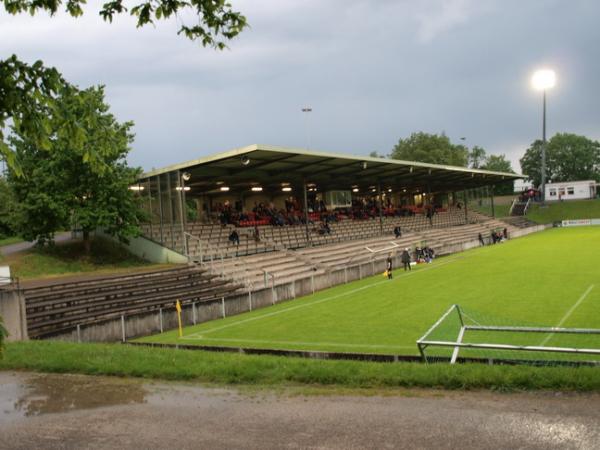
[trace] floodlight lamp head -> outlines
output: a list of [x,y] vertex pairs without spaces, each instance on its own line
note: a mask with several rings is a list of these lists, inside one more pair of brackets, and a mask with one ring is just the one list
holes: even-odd
[[182,175],[182,179],[185,181],[189,181],[191,178],[191,174],[188,172],[184,172]]
[[250,162],[250,160],[248,156],[246,155],[242,155],[241,160],[241,164],[244,166],[248,166]]
[[545,91],[546,90],[554,87],[556,83],[556,76],[554,71],[549,69],[541,69],[534,73],[531,79],[532,86],[537,90]]

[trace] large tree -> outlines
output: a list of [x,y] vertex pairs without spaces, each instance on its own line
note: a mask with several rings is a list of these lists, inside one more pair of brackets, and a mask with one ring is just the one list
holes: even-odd
[[[133,136],[131,132],[132,123],[118,123],[104,102],[103,88],[91,88],[81,91],[69,86],[62,90],[56,100],[56,115],[49,120],[49,150],[42,149],[25,133],[21,133],[16,127],[9,141],[20,162],[23,176],[18,177],[14,171],[10,171],[9,178],[19,203],[21,220],[18,232],[27,240],[36,240],[40,243],[51,242],[56,231],[74,226],[82,230],[88,252],[90,232],[100,227],[123,240],[138,233],[137,223],[141,213],[136,196],[128,187],[135,183],[139,170],[128,167],[125,158],[129,151]],[[61,116],[75,117],[80,116],[86,119],[79,125],[85,138],[74,140],[71,131],[64,128]],[[102,170],[97,170],[89,163],[87,155],[92,155]]]
[[406,160],[423,162],[427,163],[442,164],[467,167],[468,161],[468,151],[466,147],[462,145],[452,144],[449,138],[444,134],[430,134],[422,132],[417,132],[405,139],[400,139],[398,143],[393,148],[390,156],[394,159]]
[[484,164],[486,159],[486,152],[483,148],[478,146],[474,146],[468,153],[468,163],[470,168],[476,169],[481,168],[482,164]]
[[[509,173],[514,173],[510,161],[506,159],[506,155],[489,155],[484,161],[480,168],[484,170]],[[497,195],[508,195],[514,193],[514,184],[512,180],[495,186],[494,193]]]
[[12,190],[6,180],[0,176],[0,239],[10,236],[12,236],[16,233],[17,213],[17,205]]
[[[568,133],[557,133],[547,142],[546,151],[546,182],[555,182],[583,180],[590,179],[600,181],[600,143],[584,136]],[[531,144],[520,161],[522,172],[529,176],[535,186],[541,185],[541,163],[542,141],[537,140]]]
[[[58,91],[64,88],[67,84],[56,69],[44,67],[42,62],[38,61],[31,65],[22,62],[14,55],[8,59],[0,60],[0,153],[15,172],[20,175],[20,169],[13,152],[8,148],[4,129],[12,123],[21,135],[26,135],[38,148],[48,150],[50,146],[48,140],[49,117],[55,114],[54,103]],[[129,10],[124,4],[124,0],[105,1],[98,11],[103,20],[110,21],[118,14],[128,13],[136,17],[138,28],[153,23],[157,20],[164,20],[176,17],[179,19],[181,14],[191,12],[191,23],[180,22],[178,33],[205,46],[221,49],[226,47],[225,42],[237,36],[247,25],[246,18],[239,12],[233,10],[231,4],[224,0],[149,0],[136,2]],[[82,16],[85,0],[3,0],[0,4],[11,14],[28,13],[33,15],[43,11],[53,15],[62,8],[73,17]],[[74,139],[86,139],[79,118],[63,117],[63,123]],[[101,170],[102,165],[95,165],[94,154],[87,154],[86,157],[95,169]]]

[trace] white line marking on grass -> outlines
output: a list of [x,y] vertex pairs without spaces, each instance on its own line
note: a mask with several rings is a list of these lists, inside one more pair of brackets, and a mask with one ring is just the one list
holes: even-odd
[[[373,287],[387,283],[390,283],[390,279],[377,282],[368,285],[319,300],[315,301],[268,313],[258,316],[242,320],[210,329],[197,332],[178,339],[188,338],[218,331],[235,326],[285,313],[291,311],[306,307],[315,305],[356,293]],[[430,266],[414,272],[410,272],[401,277],[394,278],[391,282],[401,280],[407,276],[420,273],[446,265],[459,259],[465,258],[467,256],[461,255],[461,256]]]
[[197,337],[184,337],[183,340],[200,340],[222,342],[229,342],[252,343],[265,344],[288,345],[315,346],[353,347],[356,348],[379,348],[402,349],[415,349],[415,346],[378,345],[362,344],[332,343],[334,342],[311,342],[289,341],[260,340],[248,339],[222,338],[211,338]]
[[[592,290],[595,287],[592,283],[588,288],[577,301],[566,313],[560,321],[556,326],[556,328],[560,328],[565,323],[577,307],[579,306]],[[542,341],[541,346],[543,346],[550,340],[554,333],[551,333]]]

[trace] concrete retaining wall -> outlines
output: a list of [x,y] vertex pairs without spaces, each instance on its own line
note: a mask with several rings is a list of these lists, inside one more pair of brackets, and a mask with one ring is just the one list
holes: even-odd
[[7,340],[12,341],[28,340],[28,334],[26,321],[25,300],[20,290],[7,287],[0,290],[0,317],[2,317],[4,326],[9,334]]
[[101,230],[96,230],[97,235],[114,241],[119,243],[125,247],[133,254],[145,260],[159,264],[166,263],[184,264],[188,263],[187,257],[142,236],[138,237],[129,238],[129,244],[122,243],[112,236],[102,232]]

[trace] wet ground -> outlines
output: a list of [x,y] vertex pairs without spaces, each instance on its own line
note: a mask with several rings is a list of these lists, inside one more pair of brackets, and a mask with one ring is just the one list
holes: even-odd
[[380,396],[298,395],[297,391],[271,392],[208,388],[189,384],[155,383],[129,379],[67,375],[50,375],[0,372],[0,449],[194,449],[199,448],[216,449],[323,448],[342,449],[365,448],[425,448],[466,449],[476,448],[513,449],[600,449],[600,395],[542,393],[530,394],[497,394],[486,392],[454,392],[411,390],[387,392]]

